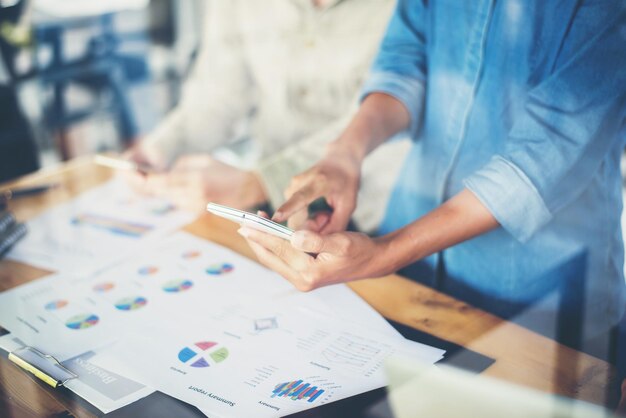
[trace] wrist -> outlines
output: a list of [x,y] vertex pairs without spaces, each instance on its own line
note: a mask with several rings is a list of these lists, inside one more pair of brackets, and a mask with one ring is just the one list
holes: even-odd
[[373,258],[373,262],[375,273],[375,277],[380,277],[394,273],[402,267],[398,260],[398,251],[397,253],[394,237],[390,234],[373,239],[376,245],[376,251]]
[[375,239],[379,248],[375,258],[384,260],[387,271],[391,274],[412,263],[419,260],[428,255],[422,247],[421,243],[416,240],[411,238],[411,234],[407,233],[406,228],[401,229]]
[[329,156],[343,156],[348,158],[360,165],[362,164],[368,153],[368,139],[357,132],[352,132],[349,130],[345,132],[338,138],[334,141],[328,144],[326,155]]

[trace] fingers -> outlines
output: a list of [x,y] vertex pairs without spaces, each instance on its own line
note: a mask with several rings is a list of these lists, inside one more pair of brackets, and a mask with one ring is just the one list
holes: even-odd
[[325,236],[311,231],[300,230],[294,233],[291,239],[291,243],[293,247],[307,253],[321,254],[322,253],[329,253],[335,255],[342,255],[347,254],[352,241],[349,236],[343,233],[334,234]]
[[301,229],[307,230],[315,232],[320,233],[323,229],[329,222],[333,213],[327,212],[319,212],[314,214],[312,218],[306,221]]
[[287,223],[288,227],[294,230],[302,229],[307,221],[308,213],[307,207],[296,212],[290,216]]
[[345,205],[338,205],[334,209],[332,213],[324,226],[319,230],[323,234],[329,234],[337,232],[345,231],[349,222],[352,213],[352,209],[351,209]]
[[274,254],[259,244],[248,239],[247,242],[261,263],[270,269],[275,271],[293,284],[300,290],[311,290],[309,289],[304,289],[301,283],[298,273],[290,267],[278,257]]
[[238,232],[244,237],[257,256],[260,262],[269,268],[276,271],[292,283],[298,290],[305,291],[309,291],[314,289],[316,285],[309,272],[311,265],[309,261],[313,259],[308,255],[294,249],[288,241],[277,237],[247,228],[243,227]]
[[238,232],[248,240],[258,243],[284,261],[293,268],[300,271],[306,270],[309,266],[310,256],[294,248],[287,240],[262,232],[246,227],[241,227]]
[[147,169],[142,173],[160,171],[158,172],[164,171],[167,167],[166,157],[163,152],[156,147],[149,145],[143,141],[140,141],[133,146],[122,155],[125,158],[134,162],[141,167]]
[[324,238],[320,235],[316,233],[311,231],[301,230],[294,233],[291,238],[291,242],[292,246],[304,252],[318,254],[323,252],[325,243],[324,242]]
[[290,218],[294,213],[307,208],[310,203],[321,197],[313,186],[309,185],[302,188],[292,194],[290,198],[277,209],[272,219],[277,222],[282,222]]
[[125,171],[119,174],[128,184],[131,188],[133,190],[138,193],[143,194],[147,193],[145,181],[145,177],[135,172],[129,171]]
[[312,218],[308,219],[298,228],[291,228],[297,231],[299,230],[303,230],[317,232],[321,232],[324,227],[328,222],[330,220],[331,214],[330,212],[319,212],[314,214]]
[[328,200],[328,204],[334,209],[327,224],[323,226],[323,227],[319,232],[325,235],[333,233],[345,231],[356,206],[356,190],[354,191],[347,190],[340,196],[331,196]]
[[153,195],[161,195],[168,189],[170,181],[168,174],[150,174],[144,176],[144,188],[146,193]]

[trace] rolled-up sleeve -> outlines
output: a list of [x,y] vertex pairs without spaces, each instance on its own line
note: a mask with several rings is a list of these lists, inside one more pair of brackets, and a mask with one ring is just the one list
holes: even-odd
[[532,182],[520,168],[500,156],[495,156],[485,167],[475,173],[464,182],[466,187],[485,205],[500,224],[504,228],[517,239],[523,242],[527,241],[539,228],[549,222],[552,215],[545,205],[544,200]]
[[525,107],[516,118],[501,153],[490,160],[488,164],[464,180],[465,186],[474,193],[506,230],[521,242],[527,241],[559,211],[580,196],[588,186],[611,151],[619,150],[623,143],[626,96],[626,52],[624,39],[626,16],[623,10],[610,22],[602,22],[602,28],[581,44],[569,55],[560,58],[552,75],[529,92]]
[[402,103],[409,113],[411,120],[409,130],[412,137],[416,135],[421,123],[425,91],[426,77],[426,0],[399,0],[382,42],[378,53],[362,91],[361,100],[373,93],[384,93],[393,97]]

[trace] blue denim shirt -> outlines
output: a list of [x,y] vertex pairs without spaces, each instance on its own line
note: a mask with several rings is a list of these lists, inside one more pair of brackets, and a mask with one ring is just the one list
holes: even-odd
[[[444,254],[446,274],[480,292],[514,302],[532,301],[555,287],[555,281],[572,273],[586,277],[584,316],[589,329],[603,330],[624,312],[623,245],[620,224],[622,206],[620,164],[626,133],[626,2],[619,0],[574,1],[516,0],[399,0],[363,94],[384,92],[400,100],[411,114],[410,132],[414,142],[395,188],[380,232],[391,232],[419,218],[465,188],[472,191],[502,225],[499,229],[449,249]],[[583,258],[584,263],[572,271],[570,260]],[[425,260],[432,265],[440,254]]]

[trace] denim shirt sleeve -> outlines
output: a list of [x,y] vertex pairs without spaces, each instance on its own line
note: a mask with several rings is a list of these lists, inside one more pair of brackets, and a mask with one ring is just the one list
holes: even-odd
[[426,0],[399,0],[384,37],[378,54],[375,60],[369,75],[364,84],[361,100],[371,93],[385,93],[399,100],[406,107],[411,119],[409,131],[413,138],[418,131],[423,108],[426,77]]
[[626,31],[626,15],[622,9],[612,21],[606,22],[569,55],[559,60],[553,73],[530,91],[524,110],[517,116],[500,155],[495,155],[488,164],[465,180],[465,186],[475,194],[507,231],[520,241],[524,242],[551,220],[554,214],[577,198],[591,181],[610,149],[616,146],[616,141],[624,141],[618,134],[624,128],[626,96],[626,50],[624,38]]

